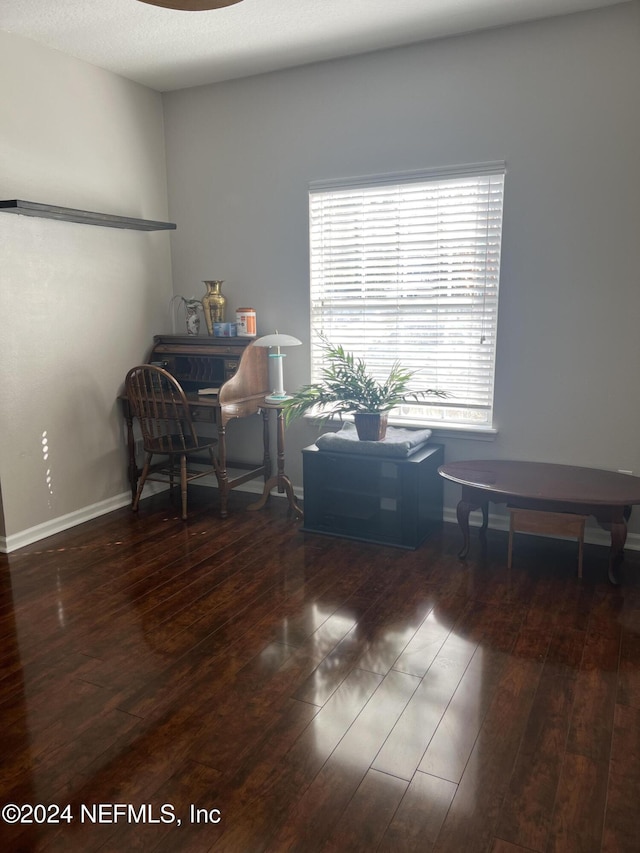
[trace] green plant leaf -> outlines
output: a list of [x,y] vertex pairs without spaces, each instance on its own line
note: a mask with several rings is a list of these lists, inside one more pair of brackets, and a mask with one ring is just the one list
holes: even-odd
[[394,362],[386,379],[382,383],[371,375],[364,360],[347,351],[340,345],[332,344],[325,336],[320,335],[323,354],[323,364],[320,381],[301,387],[283,406],[286,423],[316,409],[320,410],[318,418],[325,420],[336,415],[359,413],[386,412],[411,399],[418,399],[428,396],[447,397],[447,392],[438,389],[412,390],[408,386],[417,373],[403,367],[398,361]]

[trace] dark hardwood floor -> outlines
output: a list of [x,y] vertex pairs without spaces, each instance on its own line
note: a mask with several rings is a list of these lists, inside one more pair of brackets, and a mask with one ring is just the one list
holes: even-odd
[[640,851],[637,808],[640,797],[640,558],[627,552],[624,586],[613,588],[606,580],[607,549],[586,545],[582,583],[575,576],[577,549],[575,542],[516,536],[512,571],[506,569],[507,535],[490,531],[486,553],[475,538],[466,564],[458,561],[459,531],[449,524],[414,552],[301,533],[280,498],[258,513],[244,510],[254,497],[232,493],[228,520],[217,517],[215,491],[192,487],[187,524],[165,494],[144,501],[137,516],[123,509],[0,559],[1,705],[2,754],[0,803],[50,807],[20,810],[34,823],[11,823],[16,811],[4,808],[0,849],[14,851],[298,851],[484,851],[488,853]]

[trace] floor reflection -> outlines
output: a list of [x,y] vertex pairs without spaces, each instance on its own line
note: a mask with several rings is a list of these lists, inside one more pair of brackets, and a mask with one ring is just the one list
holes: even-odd
[[[487,693],[483,689],[484,651],[477,639],[456,633],[455,626],[465,610],[460,601],[448,611],[428,603],[405,624],[390,618],[387,625],[361,617],[314,671],[297,696],[322,707],[312,723],[318,755],[329,755],[335,748],[336,732],[341,732],[345,740],[334,754],[352,766],[367,766],[370,761],[374,769],[411,781],[417,770],[457,784],[464,772],[486,712]],[[387,699],[381,699],[394,678],[406,692],[405,701],[398,710],[397,720],[389,716]],[[359,725],[358,721],[368,708],[374,708],[379,700],[383,705],[387,728]],[[318,607],[315,616],[318,623],[326,624],[331,618]],[[347,735],[355,724],[358,730],[357,737]],[[342,628],[349,622],[342,618]]]

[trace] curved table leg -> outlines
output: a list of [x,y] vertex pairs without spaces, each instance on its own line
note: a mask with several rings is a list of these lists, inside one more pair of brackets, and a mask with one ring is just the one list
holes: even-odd
[[624,548],[627,536],[627,522],[631,514],[631,506],[625,506],[620,512],[616,512],[613,519],[609,516],[600,517],[596,514],[596,520],[601,527],[610,532],[611,536],[611,544],[609,552],[608,577],[610,583],[617,586],[621,583],[618,570],[624,558]]
[[289,478],[285,475],[280,473],[270,478],[264,486],[263,494],[259,500],[247,506],[247,510],[253,511],[262,509],[266,504],[272,489],[277,486],[279,492],[286,493],[288,501],[289,507],[298,518],[302,519],[304,516],[303,510],[297,504],[292,484]]
[[457,518],[463,537],[463,545],[461,550],[459,551],[458,556],[463,560],[468,554],[470,545],[469,516],[471,509],[473,508],[471,503],[464,500],[460,500],[457,506]]
[[470,547],[470,537],[469,518],[470,512],[479,509],[482,511],[483,520],[480,529],[480,536],[483,542],[486,542],[486,532],[488,525],[488,501],[470,500],[463,497],[459,502],[457,506],[457,518],[463,537],[463,545],[458,554],[459,558],[464,559],[468,554]]
[[610,582],[614,585],[620,585],[620,579],[617,571],[624,558],[624,548],[627,536],[627,528],[626,519],[623,518],[621,521],[613,522],[608,526],[611,532],[611,546],[609,555],[608,576]]
[[489,517],[488,508],[488,502],[483,502],[480,507],[482,514],[483,521],[481,526],[479,530],[479,534],[483,545],[486,545],[486,532],[488,528]]

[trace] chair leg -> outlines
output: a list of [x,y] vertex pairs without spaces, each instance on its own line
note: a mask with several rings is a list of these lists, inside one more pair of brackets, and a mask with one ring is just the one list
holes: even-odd
[[140,499],[144,485],[148,475],[153,454],[147,452],[144,465],[138,483],[136,494],[132,503],[132,510],[137,512]]
[[507,568],[510,569],[512,568],[512,557],[513,543],[514,525],[513,520],[513,516],[511,513],[510,522],[508,542],[508,555]]
[[180,461],[180,479],[181,485],[182,507],[182,519],[187,520],[187,466],[186,455],[182,454]]
[[583,575],[582,573],[583,561],[584,539],[584,529],[583,529],[578,539],[579,546],[578,561],[578,578],[582,579]]

